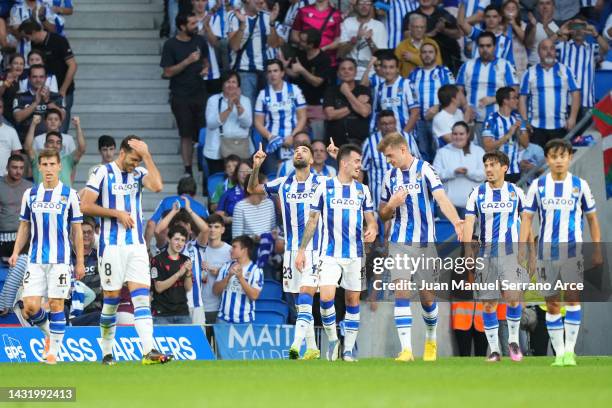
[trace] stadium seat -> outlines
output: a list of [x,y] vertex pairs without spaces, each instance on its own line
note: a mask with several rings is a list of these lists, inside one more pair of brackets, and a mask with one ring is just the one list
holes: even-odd
[[[199,134],[197,152],[197,156],[198,164],[199,168],[204,170],[205,162],[203,153],[203,149],[205,144],[206,138],[206,129],[204,126],[202,129],[201,127]],[[208,176],[207,172],[205,172],[204,176],[206,177]]]
[[278,282],[274,280],[266,279],[259,297],[262,300],[267,299],[278,300],[282,299],[283,292],[282,285]]
[[612,88],[612,70],[597,70],[595,73],[594,83],[595,99],[600,100],[608,94]]
[[218,172],[209,176],[207,182],[208,190],[209,194],[213,194],[216,189],[218,184],[222,182],[225,178],[225,173],[223,172]]
[[254,323],[259,324],[274,324],[272,325],[281,324],[285,324],[287,317],[281,313],[277,311],[271,310],[260,310],[262,311],[256,309],[255,318]]
[[263,309],[268,310],[284,310],[288,308],[287,304],[284,300],[272,299],[258,299],[255,303],[257,310]]

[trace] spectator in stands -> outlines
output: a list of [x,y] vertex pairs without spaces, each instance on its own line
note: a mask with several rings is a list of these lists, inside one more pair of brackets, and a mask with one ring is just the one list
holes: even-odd
[[10,12],[9,29],[10,33],[19,41],[17,52],[24,56],[28,54],[32,48],[31,39],[21,31],[21,24],[31,21],[39,25],[43,29],[54,34],[57,30],[51,9],[41,2],[37,0],[24,0],[14,4]]
[[388,34],[388,39],[387,48],[393,50],[398,46],[404,36],[403,24],[403,20],[407,13],[414,11],[418,6],[418,1],[414,0],[390,0],[385,2],[376,2],[374,5],[376,10],[376,14],[381,17],[385,25],[386,30]]
[[4,73],[0,76],[0,96],[2,96],[2,100],[5,108],[3,114],[5,119],[14,125],[15,123],[13,115],[13,102],[20,89],[19,83],[21,78],[24,73],[25,63],[24,57],[18,54],[16,54],[11,56],[9,64],[8,71]]
[[503,29],[507,32],[512,44],[512,51],[515,65],[517,72],[517,76],[520,77],[527,67],[528,61],[527,49],[525,48],[528,46],[526,34],[527,27],[527,23],[521,20],[520,9],[519,3],[515,0],[506,0],[501,7],[503,17],[505,24]]
[[90,168],[88,172],[88,177],[100,166],[104,165],[109,164],[115,160],[116,146],[116,141],[112,136],[108,135],[101,135],[98,139],[98,151],[101,159],[100,164],[95,165]]
[[265,58],[263,50],[266,46],[274,48],[279,45],[280,39],[276,31],[275,24],[278,13],[278,7],[269,14],[263,12],[262,6],[258,0],[242,0],[243,9],[230,12],[228,16],[228,36],[230,51],[230,69],[239,73],[242,92],[251,102],[251,106],[255,106],[255,102],[258,92],[263,86],[264,80]]
[[[31,122],[33,116],[37,116],[45,114],[50,109],[55,109],[62,113],[62,121],[66,111],[63,108],[64,102],[60,94],[52,92],[45,86],[46,78],[46,68],[42,65],[35,65],[30,68],[28,81],[29,85],[27,90],[17,94],[13,103],[13,115],[15,120],[18,125],[18,130],[21,136],[25,134]],[[41,126],[39,133],[43,130]]]
[[[257,244],[261,235],[265,233],[271,233],[276,225],[275,207],[274,202],[263,194],[249,194],[245,187],[248,185],[248,178],[243,185],[246,197],[236,204],[232,218],[232,237],[234,238],[243,235],[249,235]],[[265,183],[266,179],[265,175],[259,173],[259,184]]]
[[209,325],[216,323],[220,300],[220,296],[214,293],[213,288],[220,270],[223,265],[231,261],[231,245],[222,241],[222,237],[225,232],[225,225],[222,217],[217,214],[211,214],[207,221],[210,229],[209,231],[208,242],[202,253],[203,280],[202,291],[202,295],[206,321]]
[[240,75],[232,70],[222,75],[222,93],[213,95],[208,99],[206,109],[206,139],[203,153],[207,162],[209,173],[212,174],[223,171],[223,158],[235,155],[242,159],[249,159],[252,149],[249,135],[253,119],[250,99],[241,93]]
[[243,187],[245,182],[253,171],[249,161],[242,161],[236,168],[233,178],[235,181],[234,187],[227,190],[220,198],[216,213],[223,216],[226,227],[232,223],[232,217],[234,212],[234,208],[237,203],[245,197],[245,191]]
[[[89,216],[85,216],[82,223],[85,272],[85,276],[79,280],[96,295],[92,302],[87,305],[79,316],[71,319],[72,326],[91,326],[99,324],[102,307],[103,295],[101,287],[100,275],[98,272],[98,262],[97,249],[95,246],[95,237],[96,223],[95,219]],[[76,262],[76,253],[72,251],[71,256],[73,264]]]
[[357,0],[355,8],[355,16],[349,17],[343,21],[341,26],[340,45],[338,51],[339,56],[353,58],[357,63],[357,79],[362,77],[370,60],[375,52],[379,49],[386,49],[388,38],[387,33],[383,24],[373,18],[373,4],[371,0]]
[[188,305],[187,294],[192,288],[192,260],[187,256],[182,254],[188,235],[187,231],[179,226],[173,226],[168,233],[169,243],[167,249],[151,259],[151,277],[153,285],[151,306],[155,324],[191,324]]
[[529,55],[528,60],[530,67],[540,62],[538,51],[539,42],[547,38],[556,39],[557,33],[560,27],[554,22],[555,6],[555,0],[537,0],[536,11],[537,9],[538,18],[531,12],[528,13],[529,25],[526,35],[526,44],[529,48]]
[[485,152],[482,148],[472,143],[469,126],[465,122],[461,121],[454,124],[452,130],[451,143],[438,150],[433,164],[444,185],[447,194],[450,200],[456,208],[460,217],[464,218],[466,202],[471,191],[485,179],[484,166],[482,162],[482,158]]
[[74,80],[77,70],[77,63],[68,40],[60,35],[50,32],[45,32],[40,24],[33,21],[25,21],[19,28],[20,32],[43,52],[45,59],[45,63],[48,71],[56,76],[59,87],[59,94],[63,100],[66,113],[63,124],[62,132],[67,133],[70,122],[71,111],[74,99]]
[[441,87],[438,91],[439,111],[434,117],[432,123],[432,132],[435,144],[440,148],[451,142],[452,125],[460,121],[470,122],[469,114],[464,113],[461,107],[467,107],[466,99],[463,93],[458,86],[449,84]]
[[[594,87],[595,69],[598,62],[596,55],[598,50],[599,56],[605,56],[608,51],[608,42],[603,36],[599,34],[594,26],[587,23],[583,18],[577,18],[564,23],[560,29],[556,46],[559,58],[559,62],[569,68],[576,80],[576,84],[581,90],[581,99],[580,108],[576,120],[580,121],[587,113],[590,117],[590,110],[594,105],[595,101],[594,92]],[[586,40],[587,35],[595,39],[595,43],[591,43]],[[585,130],[587,126],[578,129],[578,134]]]
[[519,151],[519,163],[521,171],[521,177],[528,174],[532,170],[535,168],[539,168],[540,170],[526,179],[528,185],[545,170],[543,167],[545,163],[545,157],[543,148],[535,143],[531,143],[525,148],[521,147]]
[[[28,86],[29,68],[35,65],[45,65],[44,58],[42,52],[36,49],[32,49],[28,55],[27,62],[28,67],[24,71],[24,78],[20,79],[19,84],[19,92],[23,92],[27,90]],[[58,93],[59,89],[56,76],[52,72],[47,72],[47,76],[45,86],[52,92]]]
[[[185,177],[180,179],[177,185],[177,195],[167,197],[161,200],[152,216],[147,223],[145,231],[145,241],[149,243],[157,226],[160,222],[160,220],[173,210],[174,206],[178,203],[178,208],[186,208],[186,200],[189,200],[189,207],[200,217],[204,219],[208,217],[208,211],[205,206],[196,200],[197,184],[193,177]],[[156,234],[157,247],[160,248],[165,244],[165,237],[167,232],[165,229]]]
[[[77,149],[70,154],[62,154],[62,134],[58,132],[48,132],[46,136],[45,149],[53,149],[61,153],[61,162],[60,181],[67,186],[72,186],[72,179],[73,169],[78,163],[86,150],[86,144],[84,135],[80,125],[80,120],[77,115],[71,120],[77,131]],[[40,172],[37,165],[38,161],[38,153],[34,150],[32,145],[33,141],[34,131],[40,120],[40,115],[35,115],[29,128],[24,143],[24,149],[31,161],[32,165],[33,175],[35,183],[41,183],[42,181]]]
[[476,112],[474,131],[479,144],[483,121],[495,110],[495,90],[505,86],[517,86],[518,84],[513,66],[506,60],[495,56],[496,37],[493,33],[485,31],[478,37],[477,42],[479,57],[469,60],[461,66],[457,79],[457,84],[463,90],[469,104]]
[[[527,119],[528,126],[533,128],[531,141],[543,147],[550,139],[563,138],[567,132],[575,127],[581,99],[580,90],[570,69],[557,61],[555,45],[551,39],[545,39],[539,43],[538,51],[541,62],[529,68],[522,77],[520,91],[520,111],[522,118]],[[566,120],[567,106],[571,106],[569,115]]]
[[[416,139],[424,160],[431,162],[436,145],[432,138],[432,121],[435,115],[439,110],[438,91],[442,86],[455,83],[455,78],[449,69],[437,62],[439,53],[439,49],[433,45],[428,43],[423,43],[420,48],[420,58],[422,62],[422,66],[418,67],[411,72],[408,78],[416,94],[420,109],[420,116],[416,128]],[[417,13],[412,16],[419,16]]]
[[337,67],[337,58],[336,53],[340,39],[342,18],[341,13],[331,5],[329,0],[316,0],[314,4],[305,6],[299,9],[296,17],[294,21],[291,33],[291,41],[296,44],[300,43],[299,33],[308,29],[317,29],[321,34],[320,48],[329,56],[332,67]]
[[259,133],[266,141],[266,151],[268,155],[265,169],[266,173],[278,171],[278,161],[292,160],[291,148],[293,144],[293,137],[299,132],[305,129],[307,119],[306,108],[306,102],[300,88],[296,85],[284,80],[284,68],[282,62],[276,59],[266,61],[267,86],[259,93],[255,107],[255,127]]
[[437,0],[419,0],[419,7],[415,10],[405,15],[402,22],[402,28],[404,32],[409,31],[409,27],[410,17],[414,12],[425,16],[427,20],[426,36],[432,38],[440,47],[443,62],[454,74],[460,66],[460,49],[457,40],[461,38],[461,31],[457,25],[456,18],[441,7],[437,7]]
[[[14,128],[0,119],[0,177],[4,176],[6,172],[8,160],[11,155],[19,153],[22,148],[18,135]],[[0,117],[4,112],[4,102],[0,98]]]
[[236,185],[236,180],[233,178],[236,173],[236,169],[239,164],[241,160],[238,156],[234,155],[230,155],[223,159],[224,165],[225,180],[217,185],[214,192],[210,197],[209,202],[209,206],[212,212],[216,211],[217,205],[222,195],[228,190]]
[[307,104],[306,108],[308,123],[314,139],[322,140],[325,135],[323,106],[322,105],[325,90],[333,80],[334,74],[329,56],[320,50],[321,33],[314,29],[308,29],[303,31],[299,34],[301,51],[294,57],[289,60],[282,59],[286,72],[293,82],[297,84],[302,91]]
[[[222,27],[225,23],[221,21],[224,17],[215,11],[217,9],[209,9],[209,0],[191,0],[192,9],[197,21],[197,30],[198,34],[206,38],[208,45],[208,59],[209,65],[206,77],[206,86],[208,95],[212,95],[221,92],[221,70],[217,55],[219,47],[219,39],[223,36]],[[215,0],[212,2],[217,3]]]
[[421,14],[415,13],[410,15],[409,20],[408,32],[406,38],[399,44],[395,50],[395,54],[400,62],[400,74],[404,77],[408,77],[412,71],[418,67],[423,66],[424,62],[421,56],[421,47],[426,44],[433,46],[435,50],[433,65],[442,65],[442,57],[440,49],[436,41],[426,35],[427,18]]
[[557,22],[564,22],[569,20],[577,16],[580,10],[580,5],[582,0],[578,1],[574,0],[555,0],[555,13],[554,17]]
[[255,320],[255,303],[263,287],[263,272],[251,259],[250,255],[254,248],[254,242],[250,237],[243,235],[233,239],[231,253],[232,261],[225,264],[221,269],[213,288],[213,293],[221,296],[217,323],[247,323]]
[[170,105],[176,121],[181,142],[181,154],[186,175],[193,176],[192,164],[193,156],[193,143],[198,142],[199,132],[204,125],[205,82],[203,78],[207,73],[208,67],[208,45],[205,38],[197,34],[197,20],[194,14],[181,14],[176,17],[176,24],[178,31],[175,37],[169,39],[164,43],[160,65],[163,69],[164,76],[170,79]]
[[[495,49],[494,54],[495,58],[507,59],[511,64],[514,64],[514,57],[512,43],[512,38],[504,27],[502,14],[500,9],[494,5],[487,6],[484,10],[484,23],[481,29],[480,23],[475,23],[471,24],[466,21],[465,16],[465,4],[462,2],[459,6],[458,16],[457,21],[459,26],[468,40],[473,44],[477,43],[479,36],[484,32],[488,32],[493,34],[495,38]],[[470,59],[478,57],[478,51],[477,47],[473,47],[465,53]]]
[[500,150],[508,156],[509,160],[509,164],[505,179],[510,182],[517,183],[520,178],[519,155],[519,150],[520,146],[526,147],[529,143],[529,138],[524,124],[518,112],[518,104],[519,100],[518,93],[513,87],[504,87],[497,90],[496,97],[498,108],[496,112],[492,112],[485,123],[482,135],[483,148],[488,152],[496,150]]
[[44,126],[42,126],[45,131],[35,136],[33,143],[33,149],[36,151],[43,151],[46,140],[46,133],[51,132],[57,132],[62,134],[62,150],[61,154],[65,155],[70,154],[76,150],[76,146],[75,141],[72,135],[61,132],[62,124],[62,112],[56,109],[50,108],[44,114]]
[[22,198],[25,191],[32,186],[31,182],[23,178],[25,166],[25,162],[23,158],[20,154],[14,153],[9,157],[5,167],[6,170],[0,180],[0,257],[4,260],[9,258],[12,253],[13,249],[19,222],[18,217],[20,210]]
[[361,145],[368,135],[369,116],[372,111],[370,89],[356,82],[356,75],[357,65],[354,59],[346,58],[341,61],[338,66],[338,84],[328,87],[325,93],[323,104],[326,121],[326,143],[329,143],[329,138],[332,134],[338,147],[348,143],[354,143]]

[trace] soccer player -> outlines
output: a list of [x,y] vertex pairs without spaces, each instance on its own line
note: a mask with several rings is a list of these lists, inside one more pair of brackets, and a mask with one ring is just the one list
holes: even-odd
[[390,53],[381,55],[382,73],[384,77],[385,81],[380,84],[376,90],[376,104],[373,108],[373,112],[377,113],[385,109],[392,110],[398,119],[397,130],[409,133],[414,131],[419,115],[420,111],[417,99],[414,93],[409,79],[401,77],[399,73],[399,61],[395,55]]
[[[66,324],[64,309],[64,301],[68,296],[71,285],[71,244],[70,240],[71,228],[74,228],[74,247],[76,254],[75,275],[80,280],[85,274],[82,230],[81,225],[83,219],[76,191],[60,182],[59,177],[61,169],[60,154],[55,150],[45,149],[38,154],[38,166],[41,174],[42,182],[26,190],[23,196],[20,215],[20,223],[12,255],[9,259],[9,266],[14,267],[22,249],[30,236],[29,265],[23,279],[23,317],[33,325],[38,326],[45,335],[45,351],[43,356],[48,364],[56,364],[63,338]],[[42,297],[48,298],[50,311],[49,316],[41,305]]]
[[509,159],[508,173],[506,175],[506,181],[515,183],[519,181],[520,177],[519,156],[519,150],[520,146],[526,148],[529,144],[529,137],[526,129],[520,116],[517,112],[519,99],[518,93],[513,87],[502,87],[496,91],[496,99],[498,106],[498,110],[490,114],[485,123],[482,135],[483,148],[488,152],[499,150],[505,153]]
[[[379,211],[382,221],[391,221],[389,236],[389,258],[403,257],[407,256],[435,260],[437,256],[434,245],[435,239],[435,227],[433,209],[433,198],[438,204],[442,212],[452,223],[459,238],[462,234],[462,222],[444,190],[442,183],[430,164],[414,157],[411,153],[404,137],[398,133],[392,133],[384,138],[378,146],[379,150],[393,167],[385,176]],[[431,261],[420,265],[419,270],[411,271],[396,265],[391,271],[391,280],[405,287],[395,290],[395,321],[402,348],[396,361],[413,361],[411,337],[412,316],[409,297],[410,291],[406,284],[412,279],[417,288],[421,288],[423,283],[437,282],[438,271]],[[438,309],[433,292],[426,290],[419,290],[426,330],[424,361],[435,361],[437,357],[436,333]]]
[[[538,254],[537,276],[539,281],[554,284],[560,281],[564,283],[582,283],[584,268],[581,247],[583,240],[583,214],[586,216],[594,249],[592,256],[592,265],[600,265],[602,261],[600,242],[601,238],[600,226],[597,218],[595,202],[588,183],[584,180],[570,173],[569,168],[573,155],[571,143],[556,139],[548,142],[545,147],[545,156],[550,172],[533,181],[527,193],[525,211],[520,230],[520,243],[527,242],[532,225],[533,214],[537,212],[540,222],[537,246]],[[551,341],[556,354],[553,366],[576,366],[574,349],[581,321],[581,310],[579,292],[575,290],[564,290],[563,296],[566,306],[565,323],[560,314],[560,291],[552,289],[544,292],[547,307],[546,324]],[[521,245],[519,249],[519,261],[524,264],[525,252]]]
[[261,165],[267,156],[261,147],[253,157],[253,172],[249,180],[248,190],[250,194],[266,194],[272,199],[275,195],[279,197],[286,242],[283,265],[283,288],[287,293],[298,294],[296,304],[298,314],[295,327],[295,337],[289,352],[290,359],[298,359],[302,341],[306,338],[307,349],[304,355],[305,360],[318,359],[320,355],[315,339],[312,311],[313,298],[318,287],[319,279],[317,265],[320,240],[320,225],[316,228],[313,240],[305,247],[306,261],[304,268],[299,271],[292,262],[297,256],[308,218],[311,212],[310,205],[315,192],[318,186],[326,181],[327,177],[317,175],[311,170],[314,162],[312,148],[308,142],[302,142],[294,146],[293,165],[296,171],[288,176],[278,178],[265,184],[258,184],[258,177]]
[[[337,177],[327,179],[316,188],[313,198],[309,217],[295,261],[295,267],[300,271],[307,272],[307,249],[317,230],[320,217],[323,225],[319,263],[316,268],[319,278],[321,313],[324,328],[330,344],[326,356],[329,361],[336,361],[339,345],[336,329],[336,319],[334,301],[336,287],[341,277],[341,285],[346,291],[345,337],[343,359],[348,362],[356,361],[354,347],[358,332],[360,315],[359,308],[359,298],[362,287],[362,266],[365,255],[364,242],[373,242],[377,234],[377,226],[369,190],[367,186],[357,181],[361,168],[361,149],[352,143],[341,146],[336,156],[339,168]],[[367,226],[364,232],[364,219]]]
[[[519,233],[520,219],[523,215],[525,199],[523,191],[512,183],[503,180],[510,164],[509,157],[498,149],[484,154],[483,159],[487,181],[474,189],[468,199],[463,234],[464,242],[471,243],[475,224],[477,219],[480,226],[479,238],[480,246],[479,256],[484,258],[485,265],[483,269],[475,268],[476,281],[486,283],[500,283],[505,280],[511,283],[528,282],[527,272],[518,265],[516,254]],[[495,363],[501,359],[498,330],[497,306],[500,294],[496,289],[476,292],[476,298],[483,301],[483,319],[485,332],[491,351],[486,361]],[[508,304],[507,313],[509,353],[512,361],[521,361],[523,357],[519,345],[519,332],[522,309],[520,301],[520,291],[503,291],[501,295]],[[475,259],[471,244],[466,244],[465,259]]]
[[[142,208],[141,199],[143,187],[154,192],[161,192],[163,185],[162,178],[153,160],[146,143],[136,136],[130,135],[123,139],[118,157],[115,161],[97,168],[87,182],[86,189],[83,195],[81,207],[85,214],[101,218],[100,240],[98,250],[101,278],[101,284],[104,294],[100,323],[102,340],[101,345],[104,365],[111,365],[115,364],[112,352],[116,326],[116,315],[119,304],[121,288],[126,281],[134,307],[134,325],[140,339],[143,357],[142,361],[144,365],[170,362],[172,356],[163,354],[154,349],[153,334],[153,326],[149,299],[151,278],[148,254],[143,235]],[[138,166],[142,160],[147,168]]]

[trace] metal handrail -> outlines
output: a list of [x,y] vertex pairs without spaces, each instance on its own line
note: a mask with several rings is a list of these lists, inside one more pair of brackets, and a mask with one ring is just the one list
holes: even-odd
[[[528,171],[527,173],[523,174],[517,184],[517,185],[523,189],[529,187],[528,179],[530,180],[539,172],[548,168],[545,162],[541,166],[535,167]],[[562,140],[570,141],[585,124],[592,119],[592,109],[589,109],[587,113],[582,118],[566,135]]]

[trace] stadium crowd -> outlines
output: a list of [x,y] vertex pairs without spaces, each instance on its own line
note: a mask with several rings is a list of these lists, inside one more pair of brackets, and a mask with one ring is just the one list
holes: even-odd
[[[356,144],[362,151],[361,181],[370,187],[374,209],[380,206],[384,174],[392,168],[377,146],[387,134],[400,133],[414,156],[433,165],[461,219],[471,191],[486,179],[482,160],[485,153],[500,150],[510,158],[506,181],[532,180],[544,162],[544,147],[550,139],[563,138],[594,106],[594,76],[597,66],[605,59],[612,36],[611,8],[602,0],[373,0],[229,0],[167,0],[161,68],[169,81],[171,109],[177,124],[184,173],[175,195],[164,199],[146,223],[144,234],[151,259],[151,308],[156,324],[243,322],[255,320],[255,304],[266,278],[282,282],[287,230],[282,223],[282,208],[274,195],[248,191],[249,178],[256,177],[259,184],[294,174],[294,149],[308,143],[314,158],[313,172],[320,176],[335,176],[338,170],[334,155],[345,145]],[[12,254],[23,192],[39,181],[38,152],[51,148],[61,153],[61,182],[72,187],[76,168],[87,147],[79,117],[71,117],[77,64],[64,33],[64,17],[74,11],[70,0],[0,1],[0,41],[3,71],[0,86],[0,232],[1,255],[5,262]],[[66,313],[72,325],[99,325],[102,312],[101,268],[96,255],[100,225],[96,218],[84,217],[85,277],[74,284]],[[28,265],[26,248],[11,271],[0,296],[0,314],[18,306],[20,284]],[[101,135],[98,140],[101,166],[110,166],[119,150],[113,136]],[[453,328],[473,334],[477,353],[487,353],[483,327],[475,319],[466,327]],[[119,307],[118,324],[134,321],[129,289],[124,286]],[[202,169],[204,182],[199,189],[192,164],[194,151],[204,132]],[[260,147],[267,153],[260,172],[254,175],[253,157]],[[371,257],[386,251],[383,233],[370,248]],[[246,307],[235,309],[233,296],[242,295]],[[211,192],[207,179],[224,174]],[[506,320],[503,304],[497,311],[501,321]],[[377,293],[364,294],[374,305]],[[542,325],[545,314],[535,307]],[[76,136],[67,133],[72,122]],[[292,305],[296,300],[289,294],[286,299]],[[295,306],[289,321],[296,321]]]

